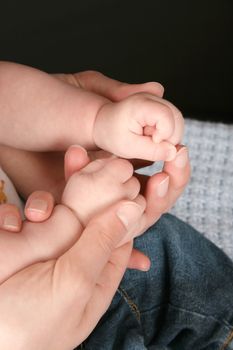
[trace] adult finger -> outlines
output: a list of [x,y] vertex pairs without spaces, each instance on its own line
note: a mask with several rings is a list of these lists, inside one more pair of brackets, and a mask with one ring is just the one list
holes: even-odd
[[129,84],[118,81],[110,78],[96,71],[85,71],[83,72],[72,74],[76,82],[77,86],[81,87],[84,89],[88,90],[105,97],[113,101],[119,101],[133,94],[140,92],[146,92],[161,97],[163,96],[164,90],[163,86],[159,83],[155,82],[149,82],[141,84]]
[[[141,159],[145,159],[148,161],[159,161],[164,160],[169,161],[175,158],[176,153],[176,149],[175,146],[168,142],[164,141],[163,141],[158,144],[157,144],[153,142],[151,137],[147,136],[132,134],[131,137],[131,141],[135,146],[135,147],[132,152],[133,152],[132,157],[135,158]],[[129,159],[130,157],[131,156],[129,152]]]
[[[155,174],[151,177],[143,178],[144,184],[144,194],[147,204],[145,212],[146,218],[146,222],[145,229],[147,228],[157,221],[163,213],[168,211],[170,208],[176,201],[182,193],[189,180],[190,176],[190,164],[188,159],[188,155],[186,147],[181,146],[177,146],[178,151],[177,156],[173,161],[169,162],[165,162],[165,164],[162,172]],[[184,160],[180,159],[184,156]]]
[[55,202],[53,195],[49,192],[45,191],[34,191],[28,198],[25,207],[24,212],[27,219],[32,222],[42,222],[46,220],[50,217],[52,212],[54,208]]
[[14,233],[20,232],[22,224],[22,220],[21,215],[19,210],[15,205],[11,204],[1,204],[0,207],[0,228],[10,232],[16,232]]
[[85,332],[87,332],[87,324],[90,330],[94,329],[94,328],[103,315],[108,309],[126,270],[127,263],[129,260],[132,249],[132,241],[115,250],[109,259],[108,263],[106,264],[93,289],[85,308],[84,312],[84,316],[79,324],[79,329],[81,334],[84,334],[84,339],[86,339],[89,334]]
[[145,254],[140,251],[136,249],[133,249],[131,254],[130,259],[128,263],[127,268],[132,269],[136,269],[142,271],[148,271],[150,268],[150,260]]
[[191,172],[191,168],[189,160],[188,151],[187,147],[180,145],[177,148],[177,154],[174,160],[170,162],[165,162],[163,170],[169,177],[169,200],[168,209],[173,206],[177,199],[181,195],[189,180]]
[[119,243],[131,228],[141,217],[144,208],[134,202],[126,201],[121,201],[106,210],[102,213],[91,220],[77,243],[58,259],[59,271],[63,277],[64,282],[63,286],[67,288],[66,280],[69,286],[73,280],[75,291],[75,286],[79,289],[85,280],[87,292],[87,298],[91,297],[88,291],[92,290],[103,270],[108,262],[111,255]]
[[67,181],[75,172],[79,171],[83,168],[90,162],[90,158],[88,156],[87,151],[81,146],[77,145],[73,145],[68,148],[68,149],[65,154],[64,160],[64,164],[65,180]]

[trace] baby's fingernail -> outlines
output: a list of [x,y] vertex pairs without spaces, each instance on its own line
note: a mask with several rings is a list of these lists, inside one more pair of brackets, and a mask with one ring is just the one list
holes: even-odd
[[19,218],[17,216],[13,215],[7,215],[4,217],[3,224],[3,228],[5,228],[7,230],[15,230],[19,229],[20,225]]
[[176,156],[177,152],[175,146],[171,145],[170,146],[167,151],[167,153],[166,151],[165,161],[169,161],[173,160]]
[[186,147],[184,147],[180,149],[177,154],[175,159],[174,164],[177,165],[175,166],[179,168],[183,168],[187,165],[188,159],[188,151]]
[[132,202],[128,202],[128,203],[123,204],[118,210],[116,214],[123,224],[128,230],[134,226],[135,222],[139,219],[142,214],[142,207],[137,204]]
[[169,176],[167,176],[164,180],[163,179],[159,185],[158,184],[157,192],[157,196],[162,198],[163,197],[167,194],[169,183]]
[[48,205],[47,201],[40,199],[33,199],[27,204],[27,208],[26,209],[31,211],[43,213],[46,213],[48,206]]

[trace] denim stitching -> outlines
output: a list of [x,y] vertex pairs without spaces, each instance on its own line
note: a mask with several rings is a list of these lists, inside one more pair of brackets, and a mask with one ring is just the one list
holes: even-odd
[[139,323],[140,323],[141,320],[140,311],[137,306],[130,298],[125,290],[121,287],[119,287],[117,291],[119,292],[126,302],[130,308],[136,318]]
[[225,350],[226,349],[229,344],[230,346],[230,344],[233,339],[233,331],[232,331],[227,338],[225,342],[221,348],[220,350]]

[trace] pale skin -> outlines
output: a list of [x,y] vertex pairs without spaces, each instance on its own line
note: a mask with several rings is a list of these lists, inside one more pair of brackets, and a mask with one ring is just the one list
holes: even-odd
[[[5,235],[0,236],[1,245],[0,258],[1,271],[0,274],[0,283],[7,279],[11,274],[36,261],[45,261],[49,258],[55,258],[69,247],[80,237],[84,227],[86,227],[91,218],[113,204],[123,200],[135,200],[135,206],[139,211],[144,212],[146,203],[143,197],[139,195],[140,185],[137,179],[133,176],[133,166],[126,160],[115,158],[108,158],[91,162],[81,170],[71,175],[64,190],[62,198],[62,205],[57,205],[51,217],[46,222],[34,224],[24,220],[20,235],[10,235],[6,241]],[[120,243],[122,245],[140,233],[144,227],[144,217],[140,222],[136,222],[134,228],[129,233],[129,239]],[[47,238],[45,242],[37,239],[43,235]],[[66,154],[66,163],[69,163],[69,155],[72,151]],[[8,264],[3,264],[6,254],[8,257]],[[23,253],[28,249],[31,251],[31,255]],[[118,169],[120,176],[114,175]],[[59,238],[55,242],[54,234]],[[68,164],[65,172],[69,172]],[[89,193],[88,198],[87,202],[87,193]]]
[[[30,265],[12,276],[0,285],[0,345],[2,349],[10,350],[14,348],[18,350],[25,349],[45,350],[49,349],[60,350],[73,349],[89,335],[103,314],[107,309],[122,278],[129,260],[132,249],[132,241],[119,248],[115,248],[124,237],[130,227],[130,218],[133,219],[133,224],[141,218],[138,209],[134,210],[135,205],[128,201],[117,203],[90,222],[77,242],[63,254],[56,258]],[[127,229],[117,214],[119,210],[127,215],[129,207],[131,213]]]
[[[178,157],[172,162],[166,163],[164,169],[168,169],[167,174],[163,173],[156,174],[157,186],[154,199],[157,204],[157,217],[155,210],[153,214],[153,222],[151,222],[152,214],[149,208],[145,208],[146,202],[145,198],[139,194],[140,186],[139,181],[133,176],[133,167],[128,161],[114,157],[97,160],[90,162],[83,148],[77,147],[70,147],[66,154],[65,161],[65,173],[68,181],[63,193],[62,202],[66,207],[57,205],[49,220],[36,225],[28,221],[24,222],[20,235],[6,234],[3,230],[0,234],[1,247],[0,258],[1,265],[0,282],[2,282],[12,274],[26,266],[38,261],[45,261],[49,258],[55,258],[69,247],[80,237],[84,227],[86,227],[90,219],[117,201],[126,199],[133,200],[143,208],[143,214],[140,221],[135,223],[135,227],[131,228],[121,245],[144,232],[151,224],[157,220],[164,211],[168,210],[184,185],[175,193],[175,187],[169,192],[169,166],[173,171],[172,179],[176,174],[178,182],[186,180],[189,170],[186,148],[180,148],[181,156],[186,155],[186,164],[177,164]],[[26,216],[37,222],[44,220],[49,216],[53,207],[53,199],[51,195],[39,191],[30,196],[25,209]],[[134,251],[129,267],[145,269],[149,267],[149,260],[139,252]],[[0,206],[0,217],[3,224],[5,215],[16,215],[21,225],[20,216],[15,207],[7,204]],[[46,211],[37,210],[29,204],[34,200],[44,200],[47,196],[48,204]],[[77,164],[76,169],[73,159],[83,157],[88,164],[78,171]],[[115,172],[120,170],[120,178]],[[3,228],[10,230],[11,226]],[[167,191],[170,198],[167,198]],[[4,264],[7,259],[8,263]]]
[[[0,300],[8,300],[0,305],[0,313],[8,317],[0,319],[0,325],[2,344],[3,349],[9,349],[16,344],[18,349],[29,348],[38,344],[38,349],[71,349],[77,345],[86,338],[108,306],[122,277],[132,252],[132,241],[120,248],[116,248],[128,231],[121,236],[121,229],[125,230],[125,226],[120,221],[116,214],[119,205],[126,202],[121,202],[114,205],[96,218],[91,220],[80,239],[66,252],[55,259],[32,265],[13,276],[0,286]],[[133,222],[139,221],[144,217],[146,227],[156,220],[176,199],[187,182],[189,174],[189,165],[186,148],[181,148],[173,162],[166,163],[163,172],[154,176],[147,182],[144,193],[147,203],[147,207],[143,215],[136,210]],[[48,217],[54,204],[50,196],[47,211],[43,213],[30,212],[30,201],[26,211],[31,217],[37,220]],[[160,184],[169,177],[169,185],[164,195],[155,196]],[[31,321],[35,314],[35,303],[31,308],[29,304],[33,299],[38,301],[36,308],[41,311],[33,325]],[[54,308],[50,305],[51,281],[56,284],[56,288],[53,292]],[[77,164],[72,163],[68,177],[77,169]],[[67,325],[57,337],[57,331],[59,324]],[[36,198],[48,199],[48,193],[42,193]],[[83,165],[88,163],[89,159],[83,154]],[[50,177],[50,183],[57,183],[57,178]],[[180,161],[176,162],[178,158],[186,159],[185,163]],[[94,248],[91,254],[85,253],[90,251],[90,245]],[[78,311],[74,316],[72,313],[73,307]],[[27,308],[23,305],[22,300],[26,300]],[[64,298],[68,290],[70,298]],[[42,286],[43,293],[38,289],[38,285]],[[12,329],[14,329],[15,337],[12,337]],[[37,281],[32,275],[39,276]],[[41,324],[45,325],[43,329],[39,328]],[[14,290],[20,291],[16,296]],[[106,257],[106,251],[103,247],[108,248]],[[157,207],[153,203],[157,201]],[[151,129],[146,131],[151,133]],[[39,332],[34,332],[35,328]],[[106,235],[109,231],[110,235]],[[38,239],[42,238],[42,234]]]
[[[175,145],[180,143],[183,135],[183,117],[179,110],[173,105],[159,96],[162,92],[161,86],[152,83],[130,94],[119,101],[113,101],[104,96],[66,82],[62,76],[52,76],[36,69],[8,62],[0,62],[0,109],[1,121],[0,138],[2,144],[21,149],[28,149],[36,151],[64,151],[72,144],[78,144],[89,150],[102,149],[123,158],[131,159],[136,158],[150,161],[165,160],[170,160],[174,158],[176,153]],[[70,76],[75,79],[75,75]]]
[[[27,197],[32,191],[38,188],[51,190],[57,202],[60,202],[60,194],[63,189],[64,183],[63,177],[62,156],[54,153],[33,153],[2,146],[1,158],[1,162],[20,191],[23,196]],[[113,80],[97,72],[84,72],[71,75],[58,75],[58,78],[74,86],[105,97],[113,101],[118,101],[138,92],[149,92],[162,98],[163,89],[159,83],[151,83],[130,85]],[[137,175],[141,185],[141,191],[145,194],[147,202],[147,228],[158,219],[162,212],[159,212],[155,206],[155,191],[154,187],[158,185],[158,181],[163,182],[164,178],[163,174],[157,174],[149,179],[146,177]],[[45,220],[51,212],[53,205],[52,197],[46,194],[47,207],[47,211],[44,213],[32,211],[31,213],[26,211],[26,215],[32,220]],[[144,268],[148,263],[139,252],[134,252],[130,264],[131,267]],[[87,163],[86,156],[79,153],[75,159],[70,165],[73,170],[78,169]],[[18,225],[15,227],[8,227],[7,230],[19,231],[21,223],[20,218],[15,209],[10,214],[8,205],[7,210],[2,207],[3,216],[15,214],[18,219]],[[183,175],[187,182],[188,177],[189,167]],[[140,162],[139,167],[145,165]],[[178,182],[182,183],[182,176]],[[184,184],[179,186],[182,190]],[[93,156],[98,158],[99,154]],[[40,191],[39,196],[43,196]],[[35,184],[39,187],[35,188]]]
[[[100,318],[107,309],[124,273],[132,252],[132,235],[130,242],[118,248],[122,241],[129,239],[129,232],[135,232],[135,223],[144,222],[146,210],[143,214],[144,206],[138,203],[141,210],[135,204],[128,201],[121,201],[106,210],[101,214],[90,220],[80,239],[75,243],[70,241],[72,247],[63,253],[60,251],[55,259],[47,258],[45,262],[34,263],[15,274],[6,281],[0,285],[0,344],[6,350],[14,348],[19,350],[29,348],[44,350],[50,349],[59,350],[72,349],[83,341],[91,332]],[[188,179],[189,167],[188,157],[186,163],[182,153],[187,152],[183,147],[175,160],[165,164],[163,173],[155,174],[154,188],[155,200],[157,204],[157,215],[161,215],[168,208],[181,192]],[[50,219],[43,223],[45,230],[38,235],[30,247],[36,252],[41,239],[46,250],[46,240],[43,242],[50,224],[59,223],[59,213],[56,209],[61,210],[58,205]],[[170,177],[170,184],[162,197],[158,187],[164,175]],[[49,193],[42,193],[35,197],[47,200]],[[66,171],[67,176],[71,175],[75,168],[75,164]],[[81,151],[76,147],[69,150],[74,154]],[[30,214],[30,201],[25,212]],[[128,221],[121,221],[122,213]],[[5,256],[5,265],[10,257]],[[25,254],[30,253],[30,249],[26,249]],[[129,223],[126,230],[125,222]],[[70,156],[69,161],[72,162],[72,156]],[[122,212],[119,217],[119,208]],[[74,214],[69,212],[73,218]],[[8,235],[15,235],[13,232]],[[62,212],[62,221],[64,213]]]

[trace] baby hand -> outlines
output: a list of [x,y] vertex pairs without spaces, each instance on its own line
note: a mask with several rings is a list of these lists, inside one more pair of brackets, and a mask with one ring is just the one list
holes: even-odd
[[62,196],[62,203],[64,204],[74,211],[84,227],[85,227],[91,218],[103,210],[119,200],[126,199],[133,200],[138,196],[140,188],[139,182],[133,175],[133,166],[126,160],[112,157],[107,159],[99,159],[90,163],[84,168],[71,176],[68,181]]
[[145,93],[137,93],[126,98],[120,102],[112,103],[106,103],[100,110],[96,118],[93,130],[93,136],[95,144],[100,148],[110,152],[120,157],[131,159],[135,158],[153,161],[163,160],[166,161],[174,159],[176,154],[176,150],[175,145],[180,143],[183,135],[184,123],[181,112],[171,103],[161,98],[151,94]]

